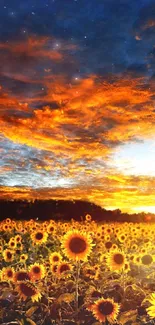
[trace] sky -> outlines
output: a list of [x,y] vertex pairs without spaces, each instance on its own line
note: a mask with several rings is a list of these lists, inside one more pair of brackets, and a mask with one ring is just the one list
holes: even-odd
[[7,199],[51,199],[87,200],[108,209],[120,209],[124,212],[155,212],[155,0],[149,0],[44,0],[0,0],[0,198]]

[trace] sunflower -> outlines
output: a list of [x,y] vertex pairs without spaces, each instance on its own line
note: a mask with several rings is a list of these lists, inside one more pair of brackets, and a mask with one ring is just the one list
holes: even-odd
[[87,260],[88,255],[90,255],[93,246],[91,237],[85,233],[81,233],[77,230],[73,230],[75,231],[68,231],[65,235],[62,241],[62,247],[64,250],[64,254],[70,259],[76,260],[80,260],[84,261]]
[[60,253],[54,252],[49,255],[49,259],[51,264],[58,264],[62,259],[62,257]]
[[140,249],[140,253],[143,254],[145,254],[147,252],[147,248],[143,247],[144,248]]
[[95,238],[99,240],[101,238],[102,234],[102,232],[101,231],[97,231],[95,235]]
[[126,273],[128,273],[130,270],[130,264],[126,262],[124,265],[123,271]]
[[[10,232],[12,229],[12,227],[8,224],[4,223],[2,226],[2,230],[6,232]],[[10,229],[10,227],[11,227],[11,228]]]
[[115,322],[119,312],[120,307],[119,304],[114,302],[113,299],[108,298],[108,299],[101,298],[101,299],[96,300],[92,306],[91,304],[91,311],[92,311],[95,318],[100,322],[106,322],[107,319],[109,323],[112,324]]
[[44,278],[46,273],[46,269],[45,269],[44,265],[38,263],[34,263],[36,264],[30,265],[29,270],[30,278],[35,281],[38,280],[40,280]]
[[15,240],[17,243],[22,241],[22,239],[21,234],[20,236],[19,234],[15,236]]
[[47,232],[46,232],[42,230],[35,230],[37,231],[33,231],[31,235],[31,238],[34,244],[39,245],[45,243],[47,240],[48,235]]
[[47,230],[48,222],[49,221],[44,221],[42,224],[43,229],[46,231]]
[[20,251],[20,254],[21,252],[24,248],[23,244],[21,243],[17,243],[17,249],[15,249]]
[[125,256],[124,256],[123,252],[118,251],[114,251],[110,254],[109,255],[107,259],[107,263],[111,271],[118,271],[122,270],[126,262]]
[[53,223],[49,223],[47,227],[47,231],[49,235],[50,234],[54,235],[55,233],[56,227]]
[[134,262],[136,256],[134,254],[130,254],[132,255],[129,255],[129,260],[132,262]]
[[20,269],[20,270],[15,272],[14,275],[14,282],[17,283],[15,282],[30,280],[30,276],[28,272],[24,269]]
[[91,215],[90,214],[86,214],[85,219],[85,220],[90,222],[92,219]]
[[113,232],[111,228],[107,227],[109,228],[106,228],[106,233],[111,234]]
[[3,255],[5,262],[12,262],[14,259],[14,251],[11,251],[10,249],[6,249],[3,251]]
[[24,302],[27,298],[31,298],[32,302],[39,301],[37,300],[41,299],[41,294],[38,290],[36,286],[34,284],[27,281],[23,281],[19,283],[16,288],[22,300],[23,298]]
[[105,247],[108,251],[109,250],[111,249],[113,245],[112,241],[106,241],[105,243]]
[[141,261],[141,258],[139,254],[136,254],[134,257],[134,263],[137,265],[139,265]]
[[58,276],[62,276],[69,277],[71,274],[72,269],[73,269],[72,265],[68,264],[70,263],[64,262],[62,262],[58,265],[57,270],[57,274]]
[[141,264],[145,265],[146,266],[151,266],[149,265],[153,263],[153,258],[151,254],[146,254],[142,256],[141,259]]
[[4,267],[0,273],[1,278],[2,282],[3,280],[6,281],[13,281],[14,272],[14,268],[10,267]]
[[126,238],[125,234],[122,234],[118,236],[119,241],[122,243],[124,243],[126,239]]
[[15,249],[16,247],[16,243],[14,239],[10,239],[9,243],[8,244],[9,248],[11,249]]
[[[108,241],[109,243],[110,239],[110,235],[106,234],[105,237],[105,241]],[[103,233],[102,232],[102,234],[103,234]]]
[[155,318],[155,293],[152,293],[149,299],[148,300],[151,304],[151,306],[146,309],[146,310],[148,314],[151,318]]
[[51,268],[50,269],[53,275],[56,275],[57,271],[57,267],[59,267],[55,264],[51,265]]
[[112,250],[114,250],[118,249],[118,245],[114,243],[112,246]]
[[26,254],[21,254],[20,257],[20,262],[26,263],[24,262],[28,259],[28,255]]
[[137,244],[132,244],[131,249],[137,251],[138,247]]
[[11,223],[11,219],[10,218],[6,218],[5,222],[9,224]]

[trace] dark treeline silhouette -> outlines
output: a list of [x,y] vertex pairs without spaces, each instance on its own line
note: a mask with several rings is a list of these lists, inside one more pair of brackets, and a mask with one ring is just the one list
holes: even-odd
[[76,220],[83,220],[86,214],[90,214],[94,220],[99,221],[105,221],[109,222],[113,221],[124,222],[155,222],[155,215],[150,213],[143,213],[133,214],[123,213],[118,209],[112,211],[101,208],[101,207],[89,202],[76,200],[77,201],[53,200],[33,200],[35,201],[17,200],[10,201],[4,200],[0,200],[0,220],[6,219],[8,217],[12,219],[21,220],[28,220],[32,218],[40,220],[47,220],[51,219],[58,220],[71,220],[72,218]]

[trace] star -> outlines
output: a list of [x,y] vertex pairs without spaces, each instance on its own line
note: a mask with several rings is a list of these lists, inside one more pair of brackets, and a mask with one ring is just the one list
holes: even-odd
[[15,12],[13,11],[11,12],[10,12],[7,14],[11,17],[15,17]]
[[53,46],[54,49],[57,49],[61,47],[61,44],[58,42],[56,42]]

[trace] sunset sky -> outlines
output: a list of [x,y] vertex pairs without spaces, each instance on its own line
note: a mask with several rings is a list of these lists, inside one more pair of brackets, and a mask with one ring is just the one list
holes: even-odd
[[108,209],[119,209],[130,213],[144,211],[155,213],[155,0],[40,0],[0,0],[0,198],[9,199],[17,198],[34,199],[78,199],[87,200]]

